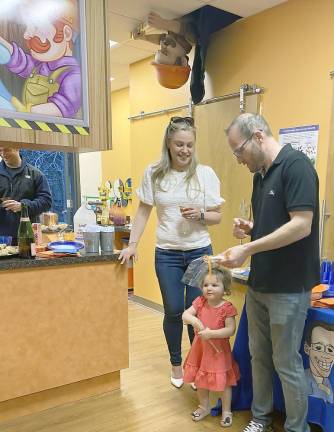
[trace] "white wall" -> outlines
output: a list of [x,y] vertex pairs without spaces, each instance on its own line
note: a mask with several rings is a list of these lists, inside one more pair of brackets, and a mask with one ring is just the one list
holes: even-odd
[[84,196],[98,196],[98,188],[101,184],[102,180],[101,159],[101,152],[91,152],[87,153],[81,153],[79,156],[80,180],[81,192],[81,202]]

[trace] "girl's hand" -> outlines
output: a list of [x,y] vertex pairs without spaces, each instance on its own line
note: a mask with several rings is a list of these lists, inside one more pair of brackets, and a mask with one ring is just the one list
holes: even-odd
[[133,256],[134,261],[137,261],[138,257],[138,255],[137,251],[136,244],[131,244],[126,248],[121,250],[120,254],[119,255],[118,260],[121,260],[121,264],[122,264],[126,261],[127,263]]
[[212,336],[211,329],[207,327],[207,328],[204,329],[198,332],[198,334],[202,341],[203,340],[209,340]]
[[204,330],[205,327],[204,326],[202,322],[196,317],[194,317],[194,321],[193,321],[192,325],[195,331],[199,332],[203,330]]

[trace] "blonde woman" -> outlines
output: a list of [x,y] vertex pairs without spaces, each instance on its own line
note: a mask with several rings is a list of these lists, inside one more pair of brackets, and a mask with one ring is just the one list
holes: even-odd
[[[171,368],[171,384],[178,388],[182,387],[183,383],[181,344],[183,328],[182,314],[201,293],[200,289],[182,284],[181,280],[189,263],[200,256],[212,254],[211,241],[207,226],[221,223],[221,211],[220,207],[224,200],[220,197],[220,182],[212,168],[199,164],[195,152],[196,131],[192,117],[172,117],[165,131],[160,161],[147,167],[140,187],[137,191],[140,202],[133,224],[128,247],[122,251],[119,258],[122,263],[132,257],[137,258],[137,247],[150,215],[152,208],[156,207],[158,222],[156,234],[155,268],[164,305],[164,317],[163,328],[170,356]],[[195,335],[192,326],[188,326],[189,339],[191,343]]]

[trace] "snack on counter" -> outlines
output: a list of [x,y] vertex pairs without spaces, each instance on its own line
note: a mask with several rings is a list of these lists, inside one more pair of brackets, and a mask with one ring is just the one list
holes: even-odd
[[36,253],[43,252],[47,250],[47,245],[45,244],[39,244],[41,245],[36,245]]
[[18,246],[8,246],[5,244],[0,244],[0,257],[2,257],[16,255],[18,254]]
[[63,231],[68,227],[68,224],[64,223],[58,223],[60,224],[46,225],[42,224],[41,227],[42,232],[47,233]]

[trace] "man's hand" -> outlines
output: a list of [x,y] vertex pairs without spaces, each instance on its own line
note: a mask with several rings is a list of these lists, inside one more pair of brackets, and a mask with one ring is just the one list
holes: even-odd
[[2,207],[6,209],[7,211],[11,211],[15,213],[21,211],[21,203],[17,201],[13,200],[7,200],[2,202]]
[[217,256],[218,259],[220,259],[219,263],[226,267],[230,268],[234,268],[241,267],[249,255],[248,251],[247,250],[247,244],[245,245],[240,245],[230,248]]
[[238,239],[243,239],[250,235],[253,227],[253,223],[254,222],[239,218],[235,218],[234,220],[233,227],[233,235]]

